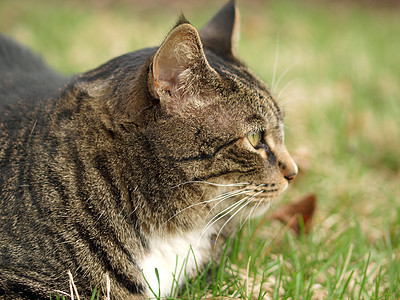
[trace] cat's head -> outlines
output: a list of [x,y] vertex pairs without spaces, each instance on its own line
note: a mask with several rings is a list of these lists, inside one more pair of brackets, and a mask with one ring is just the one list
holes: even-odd
[[237,10],[232,0],[199,32],[191,25],[183,20],[171,31],[154,56],[149,73],[149,84],[152,95],[159,101],[162,112],[156,129],[164,133],[156,143],[161,147],[159,155],[163,151],[176,168],[183,170],[185,176],[181,183],[198,181],[214,192],[209,195],[218,198],[217,194],[227,192],[240,195],[231,198],[252,204],[266,203],[281,194],[297,174],[297,167],[284,145],[284,131],[282,111],[268,88],[245,67],[235,56],[234,43],[237,33]]
[[[235,4],[233,0],[222,8],[211,21],[198,31],[182,17],[178,23],[167,36],[159,48],[146,49],[121,57],[81,77],[89,82],[90,88],[89,94],[93,98],[101,96],[109,106],[106,111],[112,111],[113,123],[122,124],[128,129],[112,136],[123,136],[126,162],[134,161],[137,175],[131,176],[152,201],[152,207],[159,206],[160,215],[167,219],[179,210],[199,202],[210,200],[209,208],[220,202],[219,207],[240,203],[250,208],[258,207],[268,207],[270,200],[280,195],[297,174],[297,168],[284,145],[283,114],[270,90],[235,56],[234,45],[237,33],[238,14]],[[109,123],[109,114],[103,123]],[[141,173],[139,169],[145,169],[146,174]]]

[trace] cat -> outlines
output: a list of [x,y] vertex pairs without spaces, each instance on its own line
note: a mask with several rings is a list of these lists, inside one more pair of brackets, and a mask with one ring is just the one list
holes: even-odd
[[[70,270],[81,297],[90,297],[95,286],[104,294],[108,278],[113,299],[142,299],[154,296],[151,291],[160,291],[160,296],[168,296],[174,283],[173,273],[184,266],[189,277],[197,273],[195,261],[200,269],[213,258],[218,259],[225,240],[234,234],[241,220],[264,213],[272,200],[281,194],[296,175],[297,169],[284,144],[283,113],[271,92],[237,57],[234,46],[238,33],[238,11],[234,1],[229,1],[199,32],[182,16],[159,47],[147,48],[118,57],[87,73],[66,77],[53,71],[37,56],[8,38],[0,35],[0,299],[46,299],[60,291],[69,291],[68,269]],[[176,276],[177,285],[185,280]]]

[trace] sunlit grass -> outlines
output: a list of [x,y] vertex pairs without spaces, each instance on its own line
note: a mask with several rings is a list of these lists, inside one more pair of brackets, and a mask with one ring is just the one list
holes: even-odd
[[[330,4],[277,0],[265,2],[239,3],[242,13],[242,38],[239,44],[239,54],[255,72],[271,85],[273,80],[286,112],[286,142],[302,170],[282,203],[304,193],[313,192],[318,196],[318,207],[311,234],[298,238],[289,232],[278,238],[283,229],[281,225],[267,220],[256,236],[251,237],[258,220],[253,220],[233,242],[233,250],[225,267],[210,270],[208,275],[200,275],[180,293],[185,299],[209,296],[253,297],[260,298],[265,291],[270,298],[310,299],[314,297],[337,299],[396,299],[400,297],[400,187],[400,38],[400,11],[365,7],[349,4]],[[175,8],[181,6],[195,26],[201,26],[225,1],[211,2],[193,7],[184,1],[158,5],[142,1],[132,4],[121,0],[114,4],[104,1],[102,5],[78,2],[36,2],[3,0],[0,4],[0,29],[41,53],[52,66],[65,73],[81,72],[95,67],[114,56],[140,48],[159,44],[172,26],[181,10]]]

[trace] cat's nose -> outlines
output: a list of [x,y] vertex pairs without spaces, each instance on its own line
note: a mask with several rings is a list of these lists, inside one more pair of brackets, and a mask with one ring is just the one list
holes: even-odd
[[296,164],[288,152],[286,148],[287,147],[282,146],[278,152],[279,156],[277,157],[278,159],[278,166],[280,169],[281,173],[286,180],[288,181],[288,183],[292,182],[295,178],[298,172],[298,168]]
[[294,180],[295,176],[296,178],[297,173],[290,173],[292,174],[286,175],[284,177],[289,183]]
[[294,180],[298,172],[298,168],[296,164],[293,159],[289,156],[287,161],[285,163],[281,164],[281,170],[285,179],[290,183],[290,182]]

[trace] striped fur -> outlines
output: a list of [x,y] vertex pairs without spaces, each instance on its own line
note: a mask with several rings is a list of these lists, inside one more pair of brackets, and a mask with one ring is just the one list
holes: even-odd
[[[268,88],[247,69],[233,54],[232,43],[235,28],[227,28],[219,39],[212,27],[221,28],[218,18],[231,19],[227,26],[237,26],[236,8],[231,0],[199,34],[185,19],[181,20],[159,48],[144,49],[116,58],[94,70],[71,78],[65,78],[53,72],[36,56],[10,40],[0,35],[0,299],[47,299],[52,292],[69,290],[67,271],[71,270],[81,296],[89,297],[96,286],[105,291],[107,274],[110,278],[112,295],[116,299],[141,299],[151,294],[141,273],[150,274],[153,270],[142,269],[151,264],[156,245],[188,244],[186,237],[204,242],[208,246],[198,247],[198,260],[204,264],[213,256],[218,257],[218,251],[225,238],[234,232],[240,222],[267,209],[271,200],[279,195],[295,175],[297,169],[283,145],[282,112]],[[262,148],[253,148],[245,135],[253,131],[263,131]],[[156,261],[173,257],[174,253],[183,253],[184,249],[173,249],[168,253],[158,254]]]

